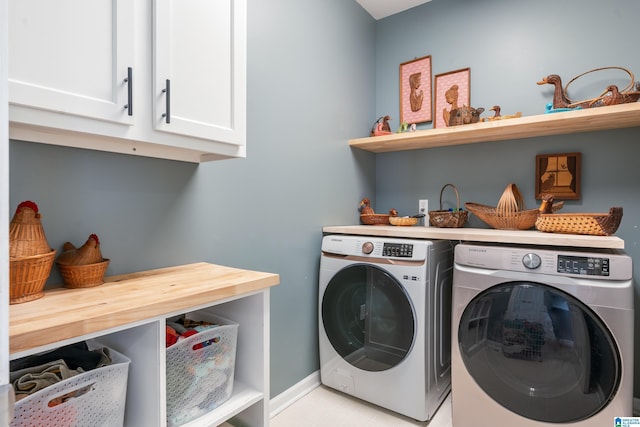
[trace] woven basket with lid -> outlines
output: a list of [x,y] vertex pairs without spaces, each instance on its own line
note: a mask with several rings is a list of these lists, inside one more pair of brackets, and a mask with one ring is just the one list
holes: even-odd
[[37,205],[31,201],[24,201],[18,205],[16,212],[10,224],[9,240],[10,250],[10,279],[10,305],[34,300],[44,296],[43,290],[52,269],[56,252],[48,244],[40,218]]
[[36,204],[30,201],[25,201],[19,204],[10,225],[9,234],[10,253],[9,254],[11,258],[18,258],[49,253],[52,250],[47,241],[41,221],[41,217]]

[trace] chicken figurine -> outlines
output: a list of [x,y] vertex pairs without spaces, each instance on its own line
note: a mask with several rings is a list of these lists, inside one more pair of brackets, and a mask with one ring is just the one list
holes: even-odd
[[103,260],[100,247],[100,240],[96,234],[91,234],[85,243],[81,247],[77,248],[70,242],[66,242],[63,246],[63,251],[57,259],[56,262],[61,265],[73,266],[94,264],[102,262]]

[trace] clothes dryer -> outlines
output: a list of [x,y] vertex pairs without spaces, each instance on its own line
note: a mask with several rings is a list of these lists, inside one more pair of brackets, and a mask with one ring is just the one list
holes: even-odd
[[493,427],[497,425],[525,427],[561,426],[598,427],[614,425],[614,417],[632,417],[634,294],[632,284],[632,260],[620,250],[575,249],[505,245],[458,244],[455,251],[453,299],[452,394],[453,427]]
[[431,241],[344,235],[328,235],[323,238],[319,280],[319,340],[321,381],[325,385],[419,421],[425,421],[431,418],[450,390],[451,309],[453,250],[450,241]]

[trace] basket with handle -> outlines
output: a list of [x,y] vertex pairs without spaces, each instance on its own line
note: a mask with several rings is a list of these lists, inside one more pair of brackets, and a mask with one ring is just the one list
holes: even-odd
[[[460,199],[458,190],[456,186],[452,184],[445,184],[442,188],[440,194],[440,210],[429,211],[429,218],[431,225],[443,228],[458,228],[463,226],[466,222],[468,218],[468,212],[461,209],[460,206]],[[456,206],[455,210],[444,210],[443,207],[442,199],[444,191],[447,187],[451,187],[455,193],[456,197]]]

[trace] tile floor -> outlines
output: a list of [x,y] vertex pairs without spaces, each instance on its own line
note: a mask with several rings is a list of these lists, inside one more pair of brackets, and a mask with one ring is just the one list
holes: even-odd
[[406,427],[417,426],[440,427],[452,427],[451,416],[451,400],[449,395],[442,404],[430,422],[419,422],[363,401],[321,385],[272,418],[270,422],[270,427]]

